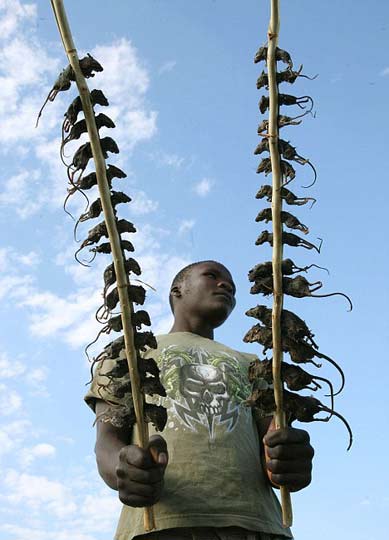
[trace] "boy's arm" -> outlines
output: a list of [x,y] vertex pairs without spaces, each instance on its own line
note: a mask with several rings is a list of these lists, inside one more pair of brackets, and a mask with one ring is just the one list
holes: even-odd
[[294,428],[289,426],[283,429],[275,430],[272,417],[259,418],[255,417],[258,430],[263,460],[264,469],[272,485],[277,488],[282,485],[286,486],[290,492],[295,492],[304,488],[309,485],[311,481],[312,461],[314,454],[314,450],[310,443],[309,433],[304,430]]
[[[166,442],[161,436],[157,435],[150,437],[148,446],[144,449],[131,443],[131,428],[116,428],[109,423],[97,420],[97,437],[95,447],[96,459],[99,473],[108,486],[119,492],[119,498],[123,504],[135,507],[142,507],[154,505],[160,498],[163,487],[164,474],[168,461]],[[106,409],[109,405],[102,400],[97,400],[95,409],[97,419]]]
[[[118,491],[116,469],[119,464],[119,456],[120,452],[123,448],[131,443],[132,430],[127,428],[119,428],[115,427],[110,423],[97,420],[96,425],[96,438],[95,451],[98,470],[100,475],[108,486]],[[97,419],[109,406],[104,400],[96,400],[95,410]]]

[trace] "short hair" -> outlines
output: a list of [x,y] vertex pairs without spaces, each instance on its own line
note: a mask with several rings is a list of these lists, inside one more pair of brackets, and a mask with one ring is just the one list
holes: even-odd
[[174,309],[173,296],[171,293],[172,288],[182,284],[190,273],[193,268],[201,264],[208,263],[213,263],[224,266],[221,263],[213,260],[201,260],[203,261],[198,261],[190,264],[186,266],[177,273],[172,282],[170,289],[169,298],[169,303],[172,311],[174,314]]

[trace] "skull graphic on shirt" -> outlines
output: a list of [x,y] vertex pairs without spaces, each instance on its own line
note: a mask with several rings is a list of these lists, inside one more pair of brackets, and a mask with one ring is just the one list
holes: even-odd
[[167,391],[167,396],[162,404],[167,407],[171,419],[176,418],[185,426],[193,431],[197,431],[200,424],[207,429],[210,439],[214,439],[216,426],[223,426],[228,433],[233,430],[242,414],[246,417],[247,408],[240,405],[249,394],[250,389],[247,377],[247,371],[234,356],[223,351],[211,352],[201,348],[193,347],[184,350],[180,347],[171,345],[162,351],[160,356],[161,368],[161,379]]
[[215,434],[215,422],[219,424],[226,423],[226,427],[227,431],[231,431],[234,427],[239,417],[239,405],[232,400],[229,390],[228,379],[229,368],[224,365],[214,366],[210,364],[187,364],[180,367],[179,371],[180,385],[179,390],[182,397],[185,401],[185,406],[181,403],[175,401],[174,406],[175,412],[186,425],[194,430],[193,420],[202,424],[208,428],[210,438],[213,439]]
[[226,412],[228,406],[229,396],[227,392],[227,382],[225,378],[225,374],[219,367],[215,367],[211,365],[200,365],[193,364],[182,366],[180,374],[180,392],[186,398],[187,402],[191,409],[197,409],[207,416],[215,416]]

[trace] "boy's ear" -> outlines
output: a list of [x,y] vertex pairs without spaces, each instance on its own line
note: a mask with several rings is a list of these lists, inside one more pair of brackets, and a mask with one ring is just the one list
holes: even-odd
[[181,292],[179,287],[177,286],[175,286],[171,288],[170,294],[175,297],[179,297],[181,296]]

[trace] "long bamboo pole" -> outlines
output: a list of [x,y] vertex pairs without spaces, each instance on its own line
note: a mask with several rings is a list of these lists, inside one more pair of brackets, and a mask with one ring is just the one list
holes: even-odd
[[[272,263],[274,296],[272,314],[273,358],[272,364],[274,392],[276,408],[275,415],[276,429],[286,428],[285,414],[283,410],[283,385],[281,379],[281,365],[283,357],[281,339],[281,317],[283,305],[282,274],[282,264],[283,254],[281,213],[282,207],[281,189],[282,185],[282,176],[278,143],[279,136],[278,119],[279,108],[278,101],[278,87],[276,79],[277,66],[276,59],[276,50],[278,43],[280,20],[279,0],[271,0],[271,10],[268,31],[268,42],[267,63],[269,87],[269,144],[272,172],[272,207],[273,241]],[[291,526],[293,519],[290,494],[286,487],[281,485],[280,489],[283,524],[286,528]]]
[[[88,87],[79,65],[79,61],[63,2],[62,0],[51,0],[53,10],[67,57],[74,71],[84,113],[93,156],[95,164],[98,187],[111,247],[118,289],[125,344],[125,349],[131,382],[132,394],[136,418],[136,434],[139,445],[144,449],[148,443],[148,426],[144,419],[143,407],[144,397],[140,389],[140,379],[137,364],[137,356],[134,341],[132,322],[133,304],[129,301],[128,294],[129,279],[125,270],[123,254],[120,243],[120,239],[111,202],[111,197],[106,175],[106,165],[101,148],[98,131],[96,125]],[[155,530],[154,515],[152,507],[144,508],[144,527],[146,531]]]

